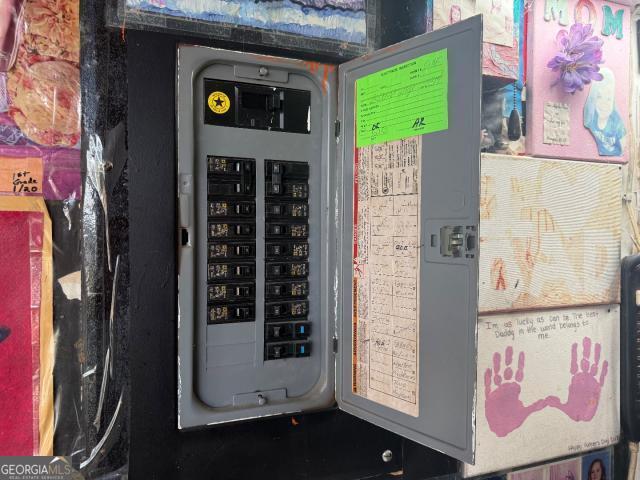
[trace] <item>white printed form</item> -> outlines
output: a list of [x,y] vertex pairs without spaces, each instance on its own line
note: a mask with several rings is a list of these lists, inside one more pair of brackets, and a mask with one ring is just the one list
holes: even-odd
[[352,388],[354,393],[375,402],[416,417],[419,412],[418,396],[419,388],[418,361],[419,343],[420,217],[420,172],[422,137],[415,137],[358,148],[354,160],[354,231],[353,254],[353,309]]

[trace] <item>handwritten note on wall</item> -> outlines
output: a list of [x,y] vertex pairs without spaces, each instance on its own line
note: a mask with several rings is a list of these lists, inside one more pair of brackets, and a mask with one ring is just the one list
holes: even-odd
[[356,146],[360,147],[448,129],[448,49],[442,49],[360,78],[356,82]]
[[570,110],[568,104],[555,102],[546,102],[544,106],[543,131],[543,143],[555,145],[570,145]]
[[41,158],[33,157],[24,157],[20,158],[12,157],[0,157],[0,194],[23,194],[30,193],[32,194],[42,192],[43,165]]
[[619,305],[601,305],[550,310],[534,310],[478,317],[478,332],[476,432],[476,464],[464,466],[464,476],[472,476],[520,466],[616,443],[619,437]]
[[359,149],[355,163],[354,198],[353,293],[353,336],[352,380],[354,393],[381,404],[413,416],[419,416],[419,383],[418,364],[419,338],[420,222],[420,169],[422,136]]

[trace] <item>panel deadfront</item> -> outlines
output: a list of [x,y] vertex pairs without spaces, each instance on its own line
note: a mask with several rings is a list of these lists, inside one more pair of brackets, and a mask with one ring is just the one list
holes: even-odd
[[328,185],[330,152],[329,129],[333,124],[334,66],[192,46],[178,47],[177,96],[180,224],[179,333],[179,414],[181,428],[327,407],[334,403],[332,335],[334,322],[328,299],[327,262]]
[[339,66],[339,118],[342,131],[339,144],[339,176],[342,180],[340,219],[343,225],[341,251],[341,296],[337,377],[338,405],[344,410],[418,442],[468,462],[473,462],[478,256],[480,125],[482,24],[479,16],[442,30],[414,38]]

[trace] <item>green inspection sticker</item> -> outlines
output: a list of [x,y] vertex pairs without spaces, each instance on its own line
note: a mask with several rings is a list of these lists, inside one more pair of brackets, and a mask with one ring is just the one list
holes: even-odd
[[356,80],[356,146],[360,147],[448,129],[448,64],[447,49],[442,49],[374,73]]

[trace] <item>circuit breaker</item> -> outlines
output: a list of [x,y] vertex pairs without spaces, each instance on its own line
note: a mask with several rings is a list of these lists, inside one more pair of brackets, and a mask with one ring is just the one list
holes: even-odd
[[[427,34],[338,66],[181,44],[177,54],[177,122],[180,261],[179,272],[178,428],[186,428],[337,407],[419,442],[469,461],[473,454],[473,406],[475,374],[475,317],[477,309],[477,245],[481,62],[481,20],[474,18],[442,31]],[[364,249],[390,260],[389,265],[366,266],[381,278],[388,274],[386,287],[374,279],[357,285]],[[382,109],[386,120],[372,122],[364,131],[355,118]],[[368,311],[393,319],[386,328],[361,321]],[[365,229],[355,224],[370,211],[388,212],[389,217],[375,217]],[[355,205],[365,189],[370,206]],[[396,135],[393,120],[404,128],[409,133]],[[383,106],[387,95],[396,99],[397,105]],[[368,173],[361,165],[366,157],[373,170]],[[401,97],[415,95],[412,107]],[[366,148],[361,145],[364,135],[371,140]],[[380,88],[380,104],[372,92]]]

